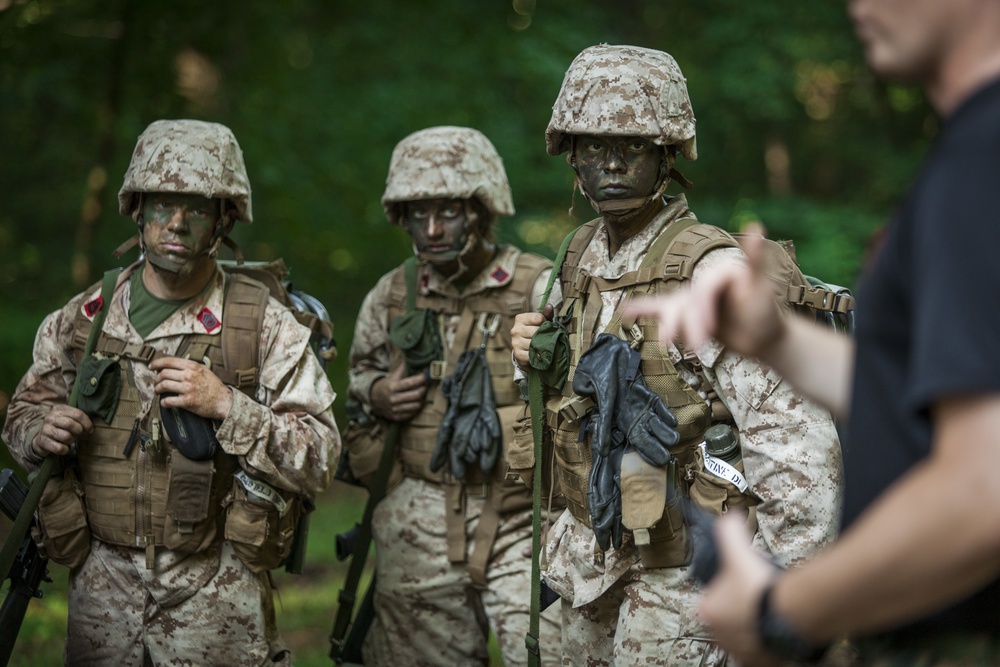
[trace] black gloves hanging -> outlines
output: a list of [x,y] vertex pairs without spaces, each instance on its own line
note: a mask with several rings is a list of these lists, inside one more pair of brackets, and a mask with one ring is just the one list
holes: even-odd
[[483,344],[478,348],[467,350],[460,356],[453,373],[442,381],[441,390],[447,397],[449,404],[438,433],[436,448],[432,454],[429,466],[432,472],[440,471],[450,460],[452,476],[463,480],[468,464],[478,463],[479,468],[486,474],[492,471],[499,456],[502,440],[501,428],[491,377],[485,355],[485,345],[486,333]]
[[665,466],[672,457],[669,448],[679,443],[675,417],[660,397],[648,388],[639,372],[640,354],[621,339],[606,333],[598,336],[591,348],[582,355],[573,380],[573,389],[578,395],[593,397],[595,408],[581,427],[581,436],[588,433],[591,439],[592,467],[589,483],[588,498],[592,527],[601,549],[620,548],[622,536],[620,467],[626,445],[633,447],[645,461],[654,466]]

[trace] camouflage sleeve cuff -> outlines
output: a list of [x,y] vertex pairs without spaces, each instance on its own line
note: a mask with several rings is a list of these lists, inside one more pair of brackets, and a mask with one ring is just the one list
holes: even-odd
[[39,465],[43,462],[44,457],[37,454],[32,446],[34,440],[44,424],[40,422],[36,425],[27,430],[25,440],[22,444],[21,448],[23,463],[31,464],[35,466]]
[[260,434],[265,427],[269,408],[254,401],[242,392],[234,389],[233,394],[233,403],[229,414],[222,422],[216,430],[216,436],[222,448],[227,454],[245,456],[256,442],[256,438],[241,438],[239,434]]

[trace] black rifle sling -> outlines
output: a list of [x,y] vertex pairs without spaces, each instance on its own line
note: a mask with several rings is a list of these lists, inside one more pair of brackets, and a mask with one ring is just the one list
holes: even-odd
[[[338,608],[330,638],[331,647],[330,656],[336,664],[361,663],[361,645],[366,635],[372,619],[370,598],[375,586],[375,577],[371,580],[364,602],[355,621],[359,623],[359,627],[352,627],[351,617],[357,598],[356,594],[372,540],[371,521],[374,508],[385,496],[401,429],[400,422],[391,422],[388,426],[383,449],[365,508],[355,544],[350,566],[338,598]],[[407,313],[415,311],[417,266],[415,258],[411,257],[404,262],[404,274],[407,287]],[[408,367],[405,374],[411,374]]]

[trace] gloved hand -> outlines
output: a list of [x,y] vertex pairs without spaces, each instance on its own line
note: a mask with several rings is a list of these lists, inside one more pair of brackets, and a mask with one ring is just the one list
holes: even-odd
[[648,388],[639,372],[640,355],[624,341],[610,334],[599,334],[590,349],[582,355],[573,380],[573,389],[578,395],[594,397],[595,405],[588,427],[591,437],[591,449],[595,459],[599,456],[607,456],[612,449],[632,445],[644,460],[654,466],[665,466],[671,458],[669,448],[679,443],[676,418],[660,397]]
[[441,390],[448,397],[449,405],[439,429],[436,448],[432,454],[429,467],[434,472],[441,470],[450,461],[452,474],[459,479],[464,479],[467,466],[476,463],[485,474],[491,472],[498,458],[502,441],[501,430],[491,379],[483,348],[475,348],[464,352],[459,358],[454,372],[441,383]]

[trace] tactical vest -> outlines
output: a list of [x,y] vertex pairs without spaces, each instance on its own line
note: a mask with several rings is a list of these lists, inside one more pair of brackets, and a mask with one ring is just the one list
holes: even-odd
[[[596,326],[602,303],[600,292],[625,289],[627,294],[620,303],[624,304],[631,293],[661,294],[675,288],[679,283],[666,277],[677,268],[688,265],[676,253],[686,253],[688,248],[672,248],[667,263],[662,263],[665,246],[670,245],[675,235],[672,230],[698,221],[682,202],[676,202],[671,221],[654,243],[640,269],[626,273],[615,281],[592,275],[578,266],[580,258],[596,232],[601,219],[596,219],[583,226],[575,235],[567,250],[561,273],[564,300],[559,313],[567,322],[571,353],[569,376],[560,395],[549,397],[546,402],[546,421],[551,430],[556,464],[555,473],[569,509],[576,519],[589,526],[590,516],[586,498],[592,462],[589,442],[579,440],[580,420],[590,408],[590,401],[576,395],[572,389],[572,380],[582,352],[588,349],[599,332]],[[720,401],[706,401],[680,377],[659,343],[656,320],[644,318],[623,328],[621,313],[616,311],[606,332],[636,343],[641,356],[641,369],[647,385],[664,399],[676,416],[681,442],[671,450],[682,467],[692,463],[695,448],[713,421],[713,402],[717,419],[727,419],[728,413]]]
[[[80,441],[78,450],[79,472],[85,493],[87,518],[92,534],[103,541],[121,546],[146,549],[149,563],[153,548],[162,546],[185,553],[195,553],[222,539],[225,516],[223,501],[233,485],[233,474],[238,468],[237,459],[218,448],[213,459],[195,462],[184,457],[172,446],[162,426],[159,403],[156,399],[144,414],[132,367],[166,356],[179,356],[205,362],[225,384],[235,387],[253,399],[259,379],[259,341],[269,290],[263,284],[242,275],[226,275],[222,328],[220,335],[192,334],[184,337],[176,355],[161,352],[146,344],[130,344],[101,332],[93,352],[120,361],[121,388],[117,408],[110,423],[93,416],[94,432]],[[82,312],[77,313],[72,344],[79,365],[92,323]]]
[[[441,380],[452,372],[459,357],[464,350],[481,345],[484,328],[495,328],[495,333],[487,337],[486,356],[505,439],[510,439],[516,414],[523,405],[513,374],[510,331],[516,315],[534,309],[530,301],[532,289],[540,274],[551,267],[550,261],[529,253],[519,253],[511,280],[506,286],[489,289],[465,298],[452,298],[433,293],[416,295],[416,309],[430,310],[438,315],[438,321],[458,314],[460,318],[453,344],[445,353],[446,358],[431,364],[427,400],[418,414],[402,427],[400,453],[405,474],[438,483],[451,481],[447,469],[434,473],[429,468],[430,456],[436,446],[438,430],[447,408],[447,400],[439,388]],[[402,269],[397,269],[391,277],[388,308],[390,321],[405,312],[407,288]],[[468,471],[465,480],[467,486],[491,482],[473,465]],[[393,366],[403,361],[400,354],[393,359]],[[493,474],[492,481],[504,478],[501,469],[499,475]]]

